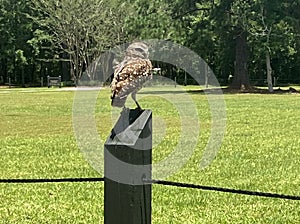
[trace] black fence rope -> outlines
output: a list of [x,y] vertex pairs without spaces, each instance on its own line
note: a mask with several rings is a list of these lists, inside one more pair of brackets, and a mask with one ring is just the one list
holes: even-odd
[[57,178],[49,179],[45,178],[47,179],[0,179],[0,183],[4,183],[13,184],[13,183],[17,184],[36,183],[57,183],[76,182],[99,182],[104,181],[104,178]]
[[156,180],[151,181],[155,184],[171,186],[186,188],[194,189],[198,189],[210,191],[222,192],[236,194],[245,195],[256,196],[274,198],[282,199],[295,200],[300,200],[300,196],[289,195],[273,193],[260,192],[254,191],[242,190],[226,188],[210,186],[204,186],[200,185],[190,184],[175,182]]
[[[281,199],[294,200],[300,200],[300,196],[292,195],[279,194],[275,193],[270,193],[254,191],[242,190],[226,188],[210,186],[207,186],[191,184],[176,182],[167,181],[159,180],[152,180],[146,182],[159,185],[179,187],[184,188],[197,189],[211,191],[222,192],[227,193],[244,195],[253,196],[273,198]],[[103,182],[105,178],[57,178],[55,179],[0,179],[0,183],[15,184],[38,183],[56,183],[79,182]]]

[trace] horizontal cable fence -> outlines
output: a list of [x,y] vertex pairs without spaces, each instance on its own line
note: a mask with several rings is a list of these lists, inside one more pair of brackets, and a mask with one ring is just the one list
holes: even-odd
[[51,179],[46,178],[44,179],[0,179],[0,183],[17,184],[36,183],[59,183],[76,182],[99,182],[104,181],[104,178],[55,178]]
[[[295,201],[300,200],[300,196],[265,192],[251,191],[247,190],[233,189],[220,187],[191,184],[185,183],[175,182],[159,180],[148,180],[145,184],[153,184],[176,187],[194,189],[198,189],[202,190],[219,192],[235,194],[253,196],[260,197],[264,197],[278,199],[294,200]],[[50,183],[67,183],[90,182],[103,182],[105,178],[56,178],[52,179],[0,179],[0,183],[13,184],[19,184]]]

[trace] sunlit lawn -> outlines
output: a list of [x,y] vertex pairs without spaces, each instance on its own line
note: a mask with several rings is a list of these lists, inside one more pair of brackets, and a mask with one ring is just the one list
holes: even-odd
[[[189,95],[197,109],[200,135],[192,156],[185,165],[167,180],[212,186],[295,195],[300,195],[300,94],[276,94],[272,95],[248,94],[232,94],[224,95],[227,115],[226,131],[222,145],[217,156],[210,166],[203,170],[199,169],[200,160],[210,135],[211,119],[207,98],[204,93],[191,92]],[[0,89],[0,178],[54,178],[77,177],[102,177],[102,175],[93,170],[85,159],[77,145],[73,130],[72,111],[75,90],[37,88],[35,89]],[[300,219],[300,201],[295,201],[236,195],[224,193],[178,188],[166,186],[153,185],[152,223],[158,224],[173,223],[298,223]],[[103,223],[103,182],[85,182],[81,183],[6,184],[0,184],[0,223]],[[145,88],[139,96],[141,106],[153,110],[153,160],[155,164],[168,157],[179,141],[181,129],[181,118],[172,101],[181,105],[184,94],[179,87],[159,87]],[[111,110],[108,88],[99,92],[95,110],[95,117],[97,129],[102,141],[106,139],[120,111]],[[199,87],[192,86],[185,89],[194,90]]]

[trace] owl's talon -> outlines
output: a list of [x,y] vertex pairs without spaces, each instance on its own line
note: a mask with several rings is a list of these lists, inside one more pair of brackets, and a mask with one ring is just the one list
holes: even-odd
[[140,107],[136,107],[135,110],[137,110],[141,111],[143,109]]
[[122,112],[125,112],[130,110],[130,109],[124,106],[122,109]]

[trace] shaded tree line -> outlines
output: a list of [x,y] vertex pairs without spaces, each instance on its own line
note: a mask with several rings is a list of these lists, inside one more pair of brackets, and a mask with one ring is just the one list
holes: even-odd
[[[249,89],[253,85],[262,84],[268,86],[270,92],[273,91],[274,80],[283,83],[300,83],[300,0],[255,0],[251,1],[239,0],[176,0],[171,2],[166,0],[110,0],[0,0],[0,84],[7,83],[9,78],[13,83],[24,86],[29,85],[39,85],[42,77],[45,81],[47,75],[54,76],[61,75],[64,81],[77,82],[86,70],[101,53],[119,44],[139,39],[161,39],[173,41],[188,47],[196,52],[208,63],[221,83],[237,89]],[[154,62],[156,66],[163,67],[163,75],[173,78],[176,76],[181,83],[187,83],[188,74],[170,65]]]

